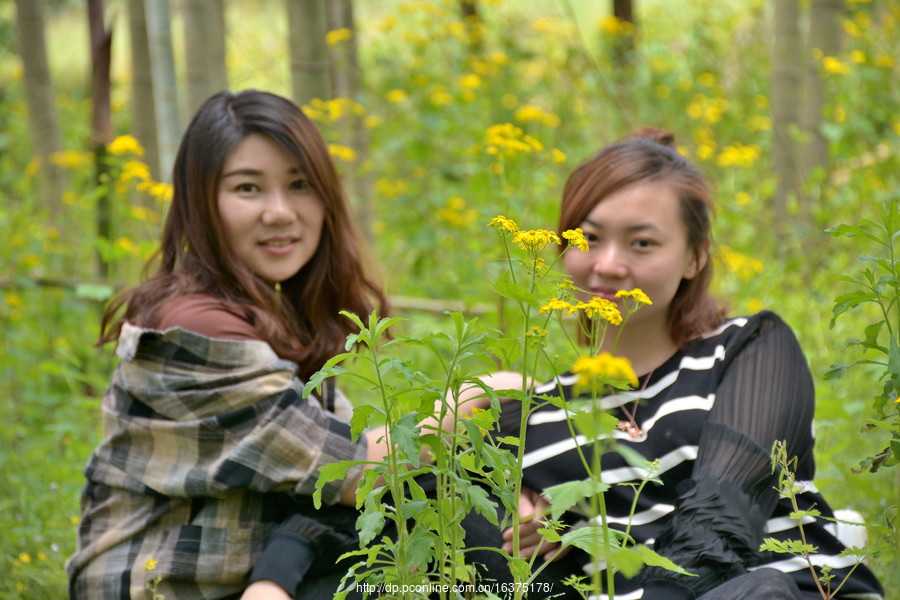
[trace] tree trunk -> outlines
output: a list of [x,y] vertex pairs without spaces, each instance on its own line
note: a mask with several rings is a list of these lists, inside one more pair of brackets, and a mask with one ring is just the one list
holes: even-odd
[[[351,39],[336,45],[330,49],[333,91],[335,97],[357,100],[359,93],[359,84],[360,76],[357,55],[357,43],[352,0],[331,0],[327,3],[328,11],[328,25],[331,30],[346,28],[352,32]],[[355,201],[358,221],[365,237],[371,242],[372,238],[372,184],[370,172],[359,172],[356,167],[347,169],[344,180],[348,195]],[[364,164],[368,155],[368,135],[361,117],[352,111],[348,118],[347,126],[342,135],[342,142],[353,148],[358,158],[356,165]]]
[[480,53],[483,49],[483,42],[481,32],[481,21],[478,9],[477,0],[460,0],[460,9],[463,21],[465,24],[468,35],[468,39],[469,51],[474,54]]
[[798,109],[800,105],[801,55],[801,45],[798,25],[799,13],[798,0],[776,0],[774,18],[775,37],[772,62],[772,96],[771,100],[773,123],[773,168],[778,181],[773,200],[774,219],[781,235],[786,235],[788,225],[787,198],[791,195],[799,196],[800,190],[795,133],[798,123]]
[[300,105],[306,104],[315,97],[327,101],[331,96],[332,91],[329,69],[329,50],[325,40],[328,27],[326,0],[287,0],[287,7],[289,28],[292,88],[293,100]]
[[841,31],[840,18],[843,14],[844,0],[811,0],[810,9],[810,28],[807,46],[805,79],[804,83],[805,95],[805,104],[803,112],[802,128],[805,134],[804,147],[800,153],[803,161],[800,181],[805,181],[812,170],[818,167],[828,168],[828,144],[821,131],[822,113],[826,101],[825,82],[822,76],[820,56],[835,56],[839,54],[841,43]]
[[153,90],[153,98],[156,111],[157,132],[159,143],[161,173],[170,174],[178,146],[181,128],[179,117],[177,92],[170,24],[168,0],[144,0]]
[[225,27],[224,6],[222,0],[183,0],[182,4],[186,61],[188,115],[192,115],[208,97],[217,92],[228,89],[225,49]]
[[37,178],[42,204],[48,211],[53,222],[58,222],[62,217],[62,195],[66,185],[64,170],[51,162],[50,158],[53,153],[61,150],[62,146],[55,105],[55,92],[50,79],[44,32],[43,0],[16,0],[16,16],[20,55],[23,63],[25,95],[28,108],[28,122],[34,153],[39,158],[41,176]]
[[637,25],[634,13],[632,0],[613,0],[613,15],[621,21],[631,24],[632,28],[632,34],[619,36],[617,37],[615,45],[616,58],[622,67],[630,67],[634,60]]
[[148,164],[152,178],[159,180],[170,175],[161,173],[159,149],[153,89],[144,0],[129,0],[128,6],[131,47],[132,82],[132,132],[145,149],[144,161]]
[[[101,242],[109,243],[112,239],[110,186],[106,185],[109,169],[106,159],[106,146],[112,139],[110,96],[110,74],[112,31],[106,29],[104,14],[103,0],[88,0],[88,11],[91,51],[92,79],[92,142],[94,147],[97,183],[102,191],[98,196],[96,217],[97,234]],[[102,252],[98,258],[98,272],[101,277],[106,278],[109,274],[109,265]]]

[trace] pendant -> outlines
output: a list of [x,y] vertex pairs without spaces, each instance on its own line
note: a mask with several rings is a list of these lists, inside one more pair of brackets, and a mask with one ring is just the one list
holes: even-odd
[[643,431],[633,423],[629,421],[620,420],[617,426],[618,429],[628,434],[633,440],[637,440],[643,435]]

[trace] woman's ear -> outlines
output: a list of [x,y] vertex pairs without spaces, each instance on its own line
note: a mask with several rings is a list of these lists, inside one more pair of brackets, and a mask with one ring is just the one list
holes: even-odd
[[706,265],[709,258],[709,253],[710,241],[706,240],[702,247],[698,248],[693,254],[687,266],[686,266],[683,278],[689,280],[697,276],[703,269]]

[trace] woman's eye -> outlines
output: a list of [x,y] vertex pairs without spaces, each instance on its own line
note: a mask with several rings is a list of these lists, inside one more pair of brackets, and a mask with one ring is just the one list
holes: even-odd
[[589,244],[597,242],[600,238],[598,236],[592,233],[588,232],[584,232],[584,235],[583,233],[585,239]]
[[235,189],[237,192],[246,193],[251,193],[259,190],[257,185],[253,183],[241,183],[236,186]]
[[291,189],[300,190],[307,190],[310,186],[308,179],[299,179],[291,183]]
[[640,249],[645,249],[649,248],[653,246],[653,241],[648,239],[638,239],[633,242],[633,246],[634,246]]

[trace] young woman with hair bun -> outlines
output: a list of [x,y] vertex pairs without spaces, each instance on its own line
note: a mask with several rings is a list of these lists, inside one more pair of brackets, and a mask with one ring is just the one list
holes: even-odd
[[[797,496],[801,510],[815,508],[828,518],[833,514],[814,486],[813,428],[814,386],[805,356],[789,325],[771,311],[730,318],[711,294],[712,262],[710,254],[713,201],[707,182],[696,168],[675,149],[674,135],[649,128],[599,151],[570,174],[563,195],[558,232],[581,227],[590,247],[587,252],[565,252],[565,268],[584,301],[598,296],[618,303],[616,291],[641,288],[653,303],[635,312],[618,331],[608,331],[600,351],[613,351],[630,360],[639,382],[633,391],[604,396],[599,403],[621,420],[616,441],[649,460],[658,460],[660,485],[645,486],[632,510],[636,485],[644,475],[613,451],[602,457],[609,526],[623,531],[630,522],[630,535],[694,574],[687,576],[650,566],[631,579],[615,573],[615,597],[625,599],[789,599],[822,598],[805,560],[758,550],[765,536],[785,540],[802,539],[789,501],[779,497],[769,455],[776,440],[785,442],[788,458],[796,457],[796,477],[808,483]],[[563,411],[547,404],[529,418],[525,447],[524,492],[518,509],[523,517],[538,515],[548,505],[540,490],[587,477]],[[819,517],[803,525],[806,541],[817,548],[811,558],[816,566],[829,565],[837,583],[851,571],[854,560],[837,556],[845,548],[833,534],[834,524]],[[581,596],[559,582],[568,575],[586,576],[606,565],[592,565],[582,551],[572,551],[550,564],[542,580],[555,580],[553,591],[575,599]],[[884,592],[870,571],[860,564],[841,589],[839,597],[878,599]],[[537,551],[551,558],[559,546],[541,543],[539,520],[524,521],[520,528],[520,552],[529,557]],[[469,523],[467,544],[474,546],[502,545],[511,550],[512,531],[484,537],[489,525]],[[517,435],[522,405],[510,401],[501,408],[501,434]],[[574,398],[575,376],[568,374],[535,390],[535,394],[554,394],[561,383],[566,397]],[[486,565],[486,577],[510,576],[496,554],[487,552],[477,555]],[[574,511],[563,517],[574,528],[587,517]]]

